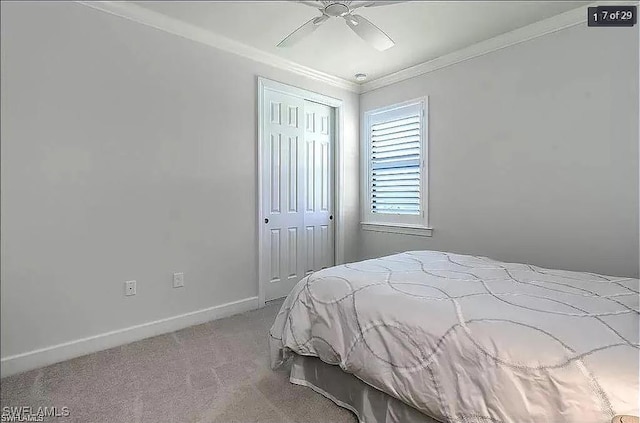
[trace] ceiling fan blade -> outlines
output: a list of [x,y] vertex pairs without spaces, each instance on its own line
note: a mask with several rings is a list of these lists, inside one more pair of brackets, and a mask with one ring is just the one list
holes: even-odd
[[301,26],[289,35],[278,44],[277,47],[290,47],[297,43],[304,38],[313,32],[323,23],[328,19],[328,15],[322,15],[312,19],[307,22]]
[[390,5],[403,3],[409,0],[393,0],[391,1],[353,1],[349,6],[352,11],[359,8],[364,7],[374,7]]
[[383,51],[395,45],[392,39],[372,23],[360,15],[346,15],[344,18],[348,26],[359,36],[368,43],[378,50]]

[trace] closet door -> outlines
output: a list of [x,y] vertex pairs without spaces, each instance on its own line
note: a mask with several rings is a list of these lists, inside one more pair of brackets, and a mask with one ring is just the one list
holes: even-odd
[[328,106],[305,100],[305,175],[304,206],[305,274],[309,274],[315,271],[334,265],[334,250],[333,191],[334,183],[333,160],[333,138],[334,128],[333,109]]
[[301,160],[304,143],[304,100],[273,91],[265,90],[263,113],[262,183],[263,215],[263,242],[261,254],[265,262],[262,271],[266,273],[261,280],[266,281],[266,301],[286,296],[297,282],[304,276],[304,207],[304,164]]
[[297,282],[307,274],[334,265],[333,174],[333,108],[267,89],[263,98],[261,169],[262,179],[262,244],[259,253],[262,257],[261,280],[264,286],[266,301],[286,296]]

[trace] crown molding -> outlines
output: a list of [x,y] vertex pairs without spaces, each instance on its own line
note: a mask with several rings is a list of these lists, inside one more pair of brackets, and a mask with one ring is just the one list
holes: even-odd
[[[500,35],[423,63],[393,73],[362,84],[360,90],[361,94],[428,73],[511,46],[587,22],[587,7],[594,7],[603,4],[599,3],[592,3],[534,23]],[[638,5],[638,1],[623,1],[616,1],[615,5]]]
[[225,37],[199,27],[148,9],[133,3],[122,1],[76,1],[76,3],[101,11],[105,12],[194,41],[198,42],[277,68],[291,72],[342,89],[357,93],[360,93],[360,85],[355,83],[299,64]]

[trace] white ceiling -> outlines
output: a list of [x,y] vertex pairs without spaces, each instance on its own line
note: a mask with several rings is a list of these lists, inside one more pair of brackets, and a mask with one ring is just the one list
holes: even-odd
[[366,73],[369,81],[463,48],[476,43],[587,4],[585,1],[413,1],[379,7],[359,8],[357,13],[372,21],[396,42],[395,46],[384,52],[376,51],[353,33],[342,19],[332,17],[307,38],[291,48],[284,49],[275,47],[287,35],[320,12],[309,6],[293,1],[145,1],[135,4],[197,26],[217,34],[325,73],[353,81],[355,73]]

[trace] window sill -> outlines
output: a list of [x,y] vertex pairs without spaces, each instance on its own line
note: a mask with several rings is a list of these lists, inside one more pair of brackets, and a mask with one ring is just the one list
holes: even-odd
[[369,223],[361,222],[361,226],[362,230],[369,231],[378,232],[393,233],[407,235],[430,237],[432,236],[433,229],[428,227],[416,225],[400,224],[378,223]]

